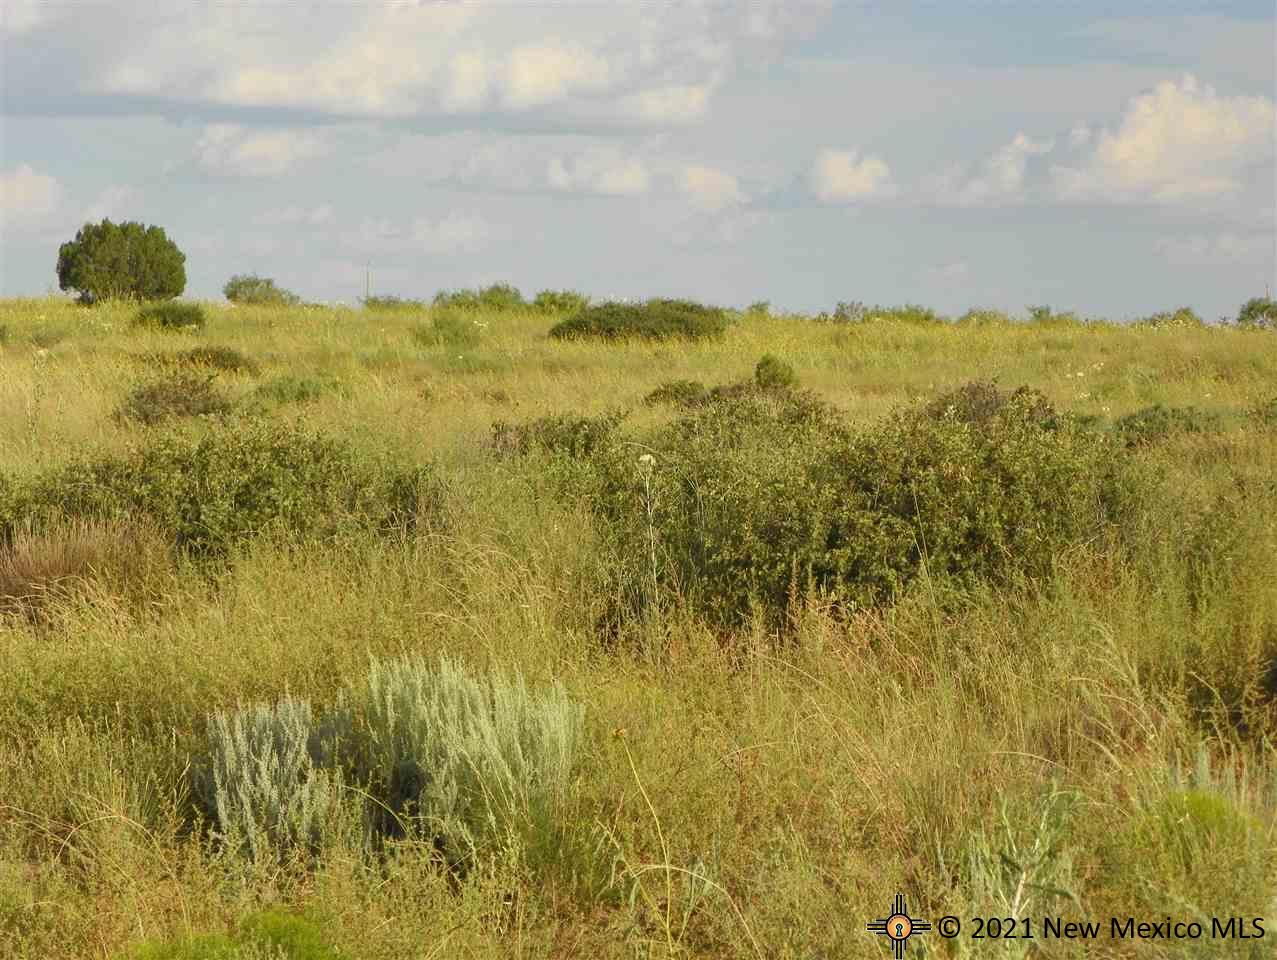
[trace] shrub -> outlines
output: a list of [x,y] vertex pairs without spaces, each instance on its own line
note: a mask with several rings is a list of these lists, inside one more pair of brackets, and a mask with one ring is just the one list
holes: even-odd
[[1114,425],[1115,431],[1127,448],[1139,447],[1160,441],[1177,434],[1206,432],[1215,429],[1218,424],[1218,416],[1194,407],[1165,407],[1160,404],[1154,404],[1119,418]]
[[988,427],[1013,408],[1045,427],[1057,423],[1057,412],[1044,395],[1024,385],[1014,393],[1000,392],[994,382],[971,381],[951,392],[943,394],[922,408],[923,415],[934,420],[950,419],[983,428]]
[[206,320],[202,307],[197,304],[184,304],[168,303],[146,306],[139,310],[134,321],[136,326],[169,330],[198,330],[205,326]]
[[792,366],[770,354],[766,354],[757,363],[754,373],[755,384],[763,389],[791,389],[797,384],[797,378]]
[[424,324],[414,327],[411,333],[413,339],[420,347],[431,348],[444,347],[453,349],[474,347],[480,342],[482,329],[477,321],[464,310],[447,309],[434,311],[430,324]]
[[[144,523],[121,521],[95,521],[80,519],[42,524],[14,524],[0,543],[0,615],[17,614],[33,621],[40,619],[46,602],[79,593],[91,582],[97,582],[126,599],[141,599],[168,564],[167,550],[159,534]],[[0,527],[4,526],[5,511],[0,505]]]
[[563,414],[545,416],[526,423],[516,424],[498,421],[493,424],[491,445],[500,454],[524,455],[535,449],[576,458],[588,457],[601,448],[610,438],[626,414],[618,412],[591,417]]
[[757,301],[750,304],[745,311],[746,316],[752,319],[761,318],[768,318],[771,314],[771,303],[768,301]]
[[199,346],[164,357],[154,358],[163,361],[232,373],[256,374],[260,368],[256,362],[241,352],[233,348],[222,346]]
[[1012,318],[1004,312],[996,309],[978,308],[972,308],[957,319],[956,323],[962,325],[989,325],[1008,324],[1012,322]]
[[218,427],[198,437],[175,433],[161,434],[123,454],[81,459],[12,485],[0,537],[10,537],[15,524],[61,515],[72,517],[148,517],[180,550],[195,556],[220,556],[274,526],[302,538],[330,536],[351,525],[406,532],[431,519],[441,504],[442,490],[429,469],[366,462],[345,441],[330,439],[299,426],[266,421]]
[[322,767],[331,763],[316,729],[308,701],[285,699],[274,706],[258,705],[229,713],[217,711],[208,720],[209,756],[193,774],[193,788],[215,827],[215,838],[254,863],[272,863],[295,851],[312,856],[319,854],[333,825],[339,803],[340,779]]
[[720,336],[726,330],[726,317],[722,309],[705,306],[684,300],[653,299],[641,304],[607,302],[592,306],[557,324],[549,331],[552,337],[563,339],[594,337],[612,340],[626,338],[665,340],[673,338],[702,339]]
[[523,308],[526,304],[520,291],[513,286],[502,284],[495,284],[483,289],[474,290],[440,291],[433,300],[433,306],[466,309],[501,310]]
[[339,380],[333,377],[281,375],[259,386],[253,393],[253,397],[276,404],[306,403],[332,393],[344,396],[349,394],[349,388]]
[[298,304],[301,300],[295,293],[277,287],[274,280],[270,278],[263,278],[251,275],[235,275],[223,286],[223,294],[228,301],[236,304],[289,306]]
[[342,960],[342,954],[327,944],[319,927],[307,918],[277,910],[267,910],[249,916],[242,924],[234,939],[221,934],[206,934],[158,943],[150,942],[135,946],[126,954],[127,960]]
[[361,301],[365,309],[385,311],[411,309],[423,309],[427,306],[423,300],[407,299],[394,296],[374,296],[365,298]]
[[534,307],[545,312],[554,313],[574,313],[589,307],[590,300],[588,296],[574,291],[566,290],[559,291],[545,290],[537,294],[533,302]]
[[75,239],[60,246],[56,270],[61,290],[78,290],[82,302],[119,298],[150,300],[169,300],[181,294],[185,286],[185,256],[159,226],[146,227],[136,222],[113,223],[105,218],[99,225],[86,224],[78,231]]
[[1181,307],[1172,312],[1162,312],[1153,314],[1138,321],[1135,325],[1157,329],[1180,328],[1196,328],[1204,326],[1204,321],[1189,307]]
[[1238,326],[1245,328],[1258,328],[1277,329],[1277,301],[1265,296],[1250,299],[1240,308],[1236,321]]
[[1026,307],[1029,313],[1029,322],[1036,324],[1049,324],[1068,325],[1077,324],[1081,322],[1077,314],[1071,311],[1059,312],[1054,312],[1050,306],[1045,305],[1035,306]]
[[632,614],[661,598],[677,597],[714,622],[739,625],[756,609],[772,623],[781,623],[791,596],[810,588],[847,604],[885,603],[922,574],[961,584],[1048,575],[1055,554],[1065,545],[1094,534],[1121,501],[1119,466],[1105,438],[1078,430],[1067,420],[1045,428],[1035,393],[1017,390],[979,430],[949,415],[936,419],[919,410],[905,410],[872,429],[853,434],[831,410],[802,395],[739,392],[659,430],[645,442],[654,459],[640,464],[626,448],[617,447],[603,456],[595,505],[616,551],[617,593],[623,597],[621,615]]
[[822,322],[853,323],[880,321],[920,324],[933,324],[943,322],[943,318],[930,308],[911,304],[895,307],[879,306],[867,307],[864,303],[857,301],[838,303],[832,315],[825,313],[819,314],[815,319]]
[[708,401],[709,391],[701,381],[684,379],[664,382],[646,396],[643,402],[648,405],[667,404],[683,407],[692,407],[702,405]]
[[187,372],[179,372],[136,387],[115,414],[118,420],[131,420],[150,426],[174,417],[205,416],[223,415],[229,412],[233,405],[229,398],[214,385],[215,374],[206,376]]
[[540,696],[529,691],[521,676],[473,678],[446,658],[433,669],[417,658],[401,662],[374,662],[359,705],[368,726],[354,762],[359,782],[367,784],[373,799],[374,820],[383,835],[431,837],[453,867],[463,870],[478,853],[518,841],[524,848],[540,846],[554,829],[556,808],[565,793],[583,734],[584,709],[570,699],[559,683]]

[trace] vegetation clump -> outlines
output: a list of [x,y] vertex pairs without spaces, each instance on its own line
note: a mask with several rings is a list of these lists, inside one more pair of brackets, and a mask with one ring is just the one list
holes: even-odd
[[462,348],[471,348],[478,345],[482,337],[480,322],[473,317],[468,310],[435,310],[428,324],[419,324],[412,329],[411,336],[418,346],[429,349],[442,347],[455,349]]
[[993,425],[1006,414],[1030,417],[1041,426],[1047,427],[1055,424],[1058,415],[1049,400],[1040,392],[1023,385],[1013,393],[1000,391],[995,382],[971,381],[954,390],[941,395],[922,408],[922,414],[934,420],[950,420],[983,428]]
[[300,303],[300,297],[290,291],[277,287],[273,279],[259,277],[254,274],[232,276],[223,287],[223,294],[228,301],[237,304],[264,306],[292,306]]
[[120,420],[131,420],[150,427],[174,417],[215,416],[228,414],[233,406],[232,400],[214,384],[216,374],[204,375],[182,371],[137,386],[129,395],[116,414]]
[[703,382],[696,380],[683,379],[664,382],[644,397],[645,405],[669,404],[682,407],[693,407],[702,405],[708,401],[709,391]]
[[537,309],[547,313],[575,313],[585,309],[589,306],[590,298],[583,294],[569,290],[543,290],[537,294],[532,305]]
[[499,420],[493,424],[491,444],[493,450],[502,455],[525,455],[534,450],[576,458],[589,457],[600,449],[612,436],[625,415],[619,411],[591,417],[567,414],[558,414],[541,417],[526,423],[514,424]]
[[185,256],[160,227],[131,222],[116,224],[106,218],[99,224],[86,224],[78,231],[74,240],[60,245],[56,271],[61,290],[78,290],[82,303],[91,303],[107,299],[168,300],[181,295],[186,283]]
[[365,309],[377,311],[411,310],[424,309],[428,306],[424,301],[416,299],[401,298],[397,296],[384,295],[386,296],[372,296],[362,299],[362,303]]
[[604,302],[587,308],[555,325],[550,332],[551,337],[561,339],[600,338],[605,340],[642,339],[662,341],[677,338],[695,340],[717,337],[725,331],[727,323],[724,311],[719,308],[706,306],[685,300],[667,299],[652,299],[642,303]]
[[511,285],[503,284],[493,284],[486,288],[473,290],[439,291],[433,301],[433,306],[456,309],[475,310],[491,310],[495,311],[526,308],[527,304],[519,290]]
[[271,379],[257,387],[251,397],[279,405],[307,403],[331,394],[345,396],[349,394],[347,386],[335,377],[327,376],[298,376],[286,374]]
[[754,379],[758,387],[762,389],[775,389],[786,390],[794,388],[797,383],[797,377],[792,366],[771,354],[766,354],[760,359],[755,368]]
[[230,373],[255,375],[259,370],[258,363],[240,351],[230,347],[209,345],[196,347],[169,355],[156,358],[163,362],[170,362],[182,365],[215,370]]
[[166,941],[147,941],[130,949],[120,960],[344,960],[345,956],[327,942],[317,924],[305,917],[275,909],[269,909],[248,916],[233,937],[218,933],[199,934]]
[[1240,308],[1236,321],[1238,327],[1254,329],[1277,329],[1277,300],[1267,297],[1256,297],[1249,300]]
[[1163,312],[1155,313],[1137,321],[1137,326],[1159,329],[1190,329],[1204,327],[1204,322],[1200,316],[1189,307],[1181,307],[1172,312]]
[[1114,425],[1114,430],[1127,448],[1141,447],[1161,441],[1175,435],[1207,432],[1218,428],[1218,419],[1216,415],[1193,406],[1179,407],[1167,407],[1160,404],[1154,404],[1119,418]]
[[200,330],[206,325],[206,317],[200,304],[186,303],[165,303],[145,306],[139,310],[134,320],[134,324],[139,327],[164,330]]

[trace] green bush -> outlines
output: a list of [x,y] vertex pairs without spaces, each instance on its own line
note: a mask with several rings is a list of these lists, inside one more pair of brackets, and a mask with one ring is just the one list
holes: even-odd
[[214,826],[215,839],[255,863],[273,863],[296,851],[308,856],[319,855],[332,828],[339,808],[341,781],[325,768],[332,760],[321,744],[308,701],[285,699],[274,706],[259,705],[231,712],[216,712],[208,719],[209,757],[193,772],[193,789]]
[[530,693],[521,676],[472,678],[459,666],[445,658],[433,669],[417,658],[402,662],[375,662],[357,706],[367,725],[353,755],[355,778],[369,787],[374,824],[382,835],[432,838],[453,868],[464,871],[476,857],[512,848],[543,849],[556,829],[556,810],[566,792],[584,731],[584,708],[571,700],[559,683],[541,695]]
[[1240,308],[1236,321],[1237,325],[1244,328],[1258,328],[1277,329],[1277,301],[1267,297],[1256,297],[1249,300]]
[[607,302],[589,307],[555,325],[550,332],[551,337],[562,339],[594,337],[612,340],[630,338],[665,340],[673,338],[702,339],[720,336],[726,329],[726,317],[722,309],[705,306],[684,300],[653,299],[641,304]]
[[318,926],[307,918],[277,910],[267,910],[249,916],[240,926],[240,930],[234,939],[221,934],[207,934],[159,943],[149,942],[134,947],[124,955],[127,960],[342,960],[343,955],[327,944]]
[[201,306],[197,304],[166,303],[146,306],[139,310],[134,320],[135,325],[141,327],[169,330],[200,330],[206,325],[206,318]]
[[433,300],[433,306],[446,308],[497,310],[519,309],[527,306],[520,291],[513,286],[502,284],[495,284],[483,289],[474,290],[440,291]]
[[420,346],[426,348],[436,348],[441,347],[453,349],[472,348],[480,343],[482,327],[469,311],[462,309],[448,308],[434,310],[430,323],[417,325],[411,332],[412,339]]
[[240,351],[233,348],[222,346],[200,346],[166,356],[161,355],[152,359],[160,361],[216,370],[231,373],[244,373],[255,375],[259,369],[258,364]]
[[676,380],[664,382],[646,396],[643,402],[648,405],[667,404],[683,407],[692,407],[702,405],[709,400],[709,391],[701,381],[693,380]]
[[365,298],[361,301],[365,309],[386,311],[397,310],[413,310],[426,308],[426,302],[419,300],[402,298],[395,296],[374,296]]
[[185,256],[159,226],[146,227],[136,222],[113,223],[107,218],[99,224],[86,224],[78,231],[75,239],[60,246],[56,270],[61,290],[78,290],[82,302],[90,303],[105,299],[169,300],[181,294],[186,284]]
[[590,300],[588,296],[574,291],[566,290],[559,291],[545,290],[537,294],[533,302],[534,308],[550,313],[575,313],[585,309],[589,306]]
[[957,325],[997,325],[1008,324],[1012,322],[1012,318],[1001,310],[985,308],[971,308],[956,320]]
[[206,376],[185,372],[178,372],[135,387],[116,413],[117,420],[131,420],[150,426],[178,417],[225,415],[234,406],[229,398],[214,385],[215,374]]
[[594,502],[615,550],[616,591],[623,599],[619,615],[631,615],[651,603],[677,598],[715,622],[739,624],[757,610],[774,623],[781,622],[791,596],[813,588],[839,601],[860,604],[885,603],[924,573],[957,585],[1047,575],[1060,548],[1095,534],[1122,500],[1119,465],[1108,440],[1065,421],[1044,425],[1037,394],[1017,390],[979,430],[951,415],[937,419],[921,410],[905,410],[872,428],[853,434],[832,410],[801,394],[764,392],[728,394],[644,439],[651,458],[640,461],[623,445],[601,454],[600,483]]
[[1154,404],[1119,418],[1114,425],[1115,432],[1128,448],[1145,446],[1178,434],[1207,432],[1218,428],[1218,416],[1194,407],[1166,407],[1160,404]]
[[297,305],[301,298],[289,291],[277,287],[273,279],[259,277],[255,275],[235,275],[223,286],[223,294],[227,300],[233,303],[266,306],[274,305],[283,306]]
[[1000,392],[994,382],[971,381],[952,391],[941,395],[923,407],[922,414],[934,420],[950,419],[981,428],[996,425],[1001,417],[1014,407],[1043,427],[1050,427],[1058,422],[1058,415],[1046,396],[1024,385],[1013,393]]
[[601,448],[609,441],[625,415],[619,411],[593,417],[563,414],[545,416],[523,424],[511,424],[504,421],[494,422],[492,429],[492,448],[500,454],[523,455],[535,450],[578,458],[588,457]]
[[943,322],[943,318],[932,309],[918,305],[910,304],[894,307],[876,305],[870,308],[860,301],[838,302],[832,315],[824,312],[813,318],[821,322],[850,323],[875,322],[892,322],[931,325]]
[[298,403],[307,403],[333,393],[343,396],[349,395],[349,388],[335,377],[320,376],[300,377],[292,375],[281,375],[261,384],[252,394],[253,398],[280,405]]
[[1029,314],[1029,322],[1036,324],[1074,325],[1082,322],[1078,315],[1072,311],[1056,312],[1048,305],[1035,306],[1031,305],[1026,308]]
[[757,363],[754,373],[755,384],[763,389],[791,389],[796,386],[797,380],[796,374],[791,366],[773,355],[767,353]]
[[1158,329],[1197,328],[1204,326],[1204,321],[1189,307],[1181,307],[1172,312],[1162,312],[1153,314],[1137,321],[1136,325]]
[[126,453],[79,459],[14,484],[8,499],[8,517],[0,516],[0,535],[10,538],[14,524],[62,515],[74,517],[143,517],[151,519],[181,550],[196,556],[222,556],[269,528],[279,528],[299,537],[328,537],[351,525],[406,532],[433,521],[443,493],[431,470],[365,461],[345,441],[328,438],[299,426],[265,421],[217,427],[197,437],[175,432],[149,438]]

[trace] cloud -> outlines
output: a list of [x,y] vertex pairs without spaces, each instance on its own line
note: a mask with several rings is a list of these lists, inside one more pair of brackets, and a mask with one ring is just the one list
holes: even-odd
[[38,173],[29,164],[22,164],[10,171],[0,171],[0,225],[7,230],[16,227],[24,228],[41,224],[59,208],[64,192],[59,182],[50,175]]
[[511,53],[507,67],[505,98],[507,104],[518,109],[540,106],[564,98],[569,94],[580,90],[594,92],[607,86],[610,76],[608,61],[582,48],[572,49],[550,44],[537,44],[519,47]]
[[365,219],[355,231],[347,233],[342,239],[347,248],[361,255],[392,255],[477,253],[488,245],[492,232],[486,221],[476,215],[453,212],[438,220],[419,217],[406,224],[395,223],[387,219]]
[[747,197],[741,192],[736,178],[728,173],[707,166],[695,165],[684,166],[678,181],[680,191],[698,208],[713,213],[747,202]]
[[1118,130],[1102,130],[1091,140],[1093,145],[1075,165],[1056,164],[1051,171],[1057,197],[1066,201],[1095,201],[1173,203],[1239,192],[1245,171],[1272,158],[1276,111],[1272,100],[1261,96],[1219,96],[1211,87],[1200,84],[1188,74],[1179,83],[1165,82],[1130,101]]
[[118,221],[122,219],[132,219],[128,214],[129,207],[138,201],[138,192],[128,186],[112,185],[103,190],[85,210],[82,218],[87,222],[99,222],[108,218]]
[[17,36],[34,30],[50,20],[50,8],[54,5],[38,0],[5,0],[0,9],[0,32]]
[[1026,174],[1030,157],[1048,154],[1054,147],[1053,141],[1034,141],[1021,131],[1009,143],[1000,148],[984,161],[978,174],[949,188],[943,188],[937,198],[940,202],[966,206],[994,205],[1018,200],[1023,197],[1026,186]]
[[334,212],[331,205],[325,203],[310,207],[294,205],[266,211],[254,217],[253,223],[260,226],[321,226],[331,223],[334,218]]
[[1187,235],[1159,237],[1154,242],[1154,250],[1170,264],[1189,267],[1251,265],[1265,265],[1271,270],[1272,264],[1277,261],[1277,235],[1246,235],[1228,232]]
[[236,124],[212,124],[206,126],[195,148],[196,161],[205,171],[215,175],[238,177],[278,177],[290,172],[299,162],[326,153],[326,144],[318,134],[294,130],[282,130],[271,132],[253,132]]
[[556,190],[577,191],[618,196],[643,194],[648,190],[650,177],[642,161],[633,157],[627,158],[614,148],[594,148],[571,158],[555,157],[550,160],[547,169],[547,180]]
[[476,52],[467,52],[455,55],[448,66],[447,79],[441,95],[442,107],[449,112],[472,111],[480,108],[486,100],[491,84],[489,65],[483,54]]
[[857,151],[839,151],[825,148],[817,155],[810,177],[811,189],[818,199],[825,203],[846,202],[893,196],[896,192],[888,165],[875,155],[860,159]]
[[620,101],[620,111],[626,116],[644,122],[659,125],[691,123],[704,117],[707,112],[712,85],[706,83],[698,85],[671,85],[644,90],[624,98]]

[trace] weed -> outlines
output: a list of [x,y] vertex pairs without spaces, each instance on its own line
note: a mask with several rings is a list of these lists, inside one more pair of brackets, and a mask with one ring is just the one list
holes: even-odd
[[511,424],[500,420],[493,424],[491,446],[498,454],[513,455],[525,455],[535,449],[576,458],[588,457],[604,446],[624,418],[625,413],[613,412],[601,416],[587,417],[564,414],[546,416],[521,424]]

